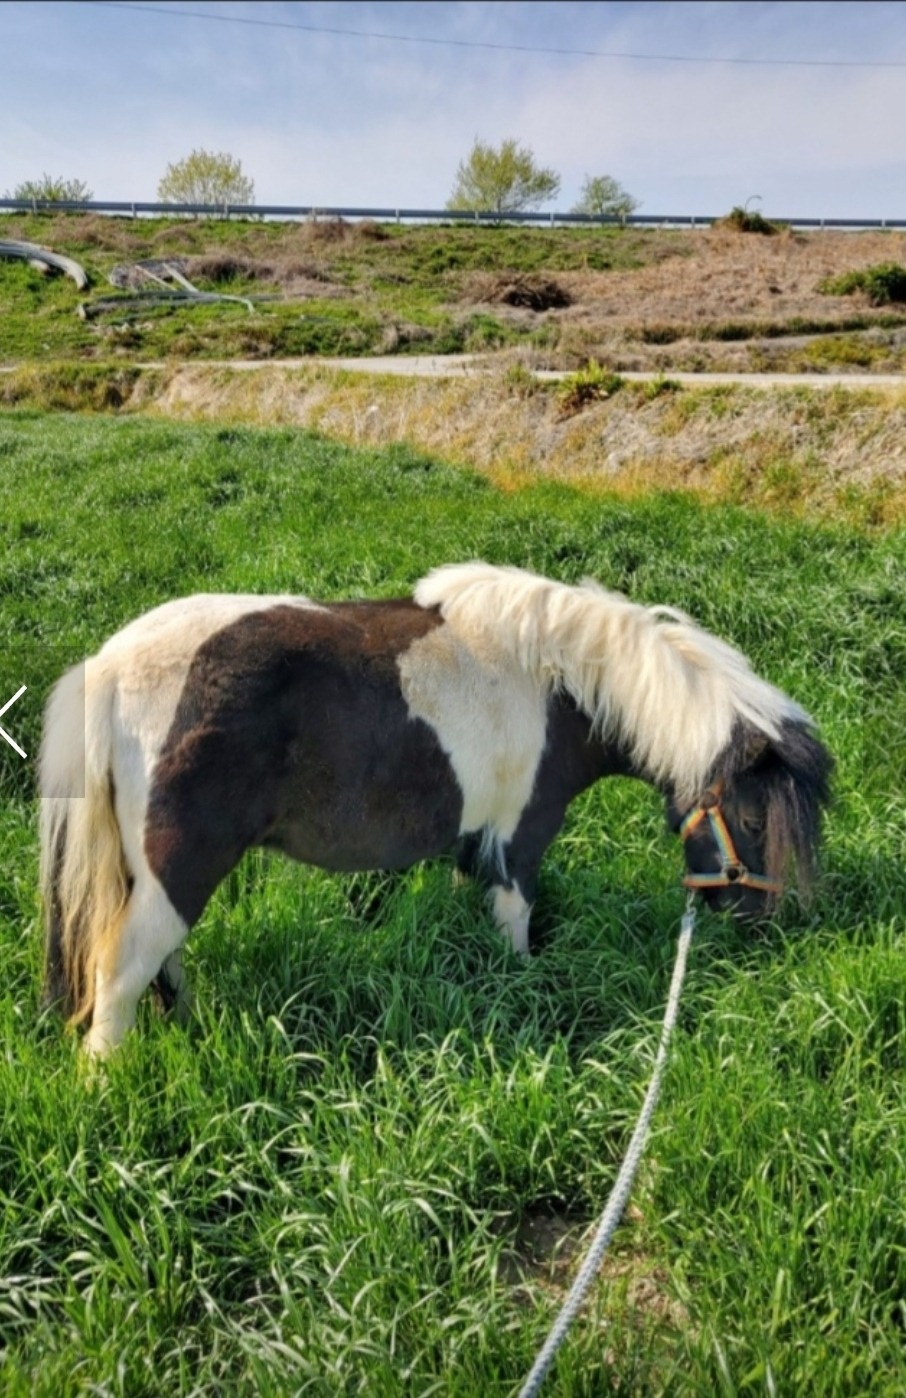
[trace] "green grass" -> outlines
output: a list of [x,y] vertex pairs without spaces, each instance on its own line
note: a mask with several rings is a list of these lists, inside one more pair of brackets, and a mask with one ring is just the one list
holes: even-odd
[[[0,768],[0,948],[0,1392],[46,1398],[83,1394],[511,1395],[551,1322],[560,1292],[524,1260],[520,1286],[513,1257],[525,1220],[550,1215],[590,1222],[606,1198],[650,1073],[681,904],[679,847],[665,832],[658,798],[632,782],[606,782],[577,803],[544,865],[530,963],[517,963],[497,938],[478,889],[452,890],[448,861],[399,875],[340,878],[255,855],[222,886],[190,940],[189,968],[201,1002],[197,1024],[182,1032],[144,1006],[139,1029],[102,1079],[85,1081],[73,1038],[37,1010],[40,963],[33,789],[12,755]],[[563,1398],[607,1393],[897,1395],[906,1390],[906,1095],[905,536],[773,519],[666,495],[629,504],[548,485],[509,494],[406,448],[355,452],[303,433],[21,412],[0,414],[0,617],[4,694],[17,676],[31,687],[13,729],[34,752],[39,697],[63,667],[140,611],[189,589],[303,590],[326,597],[397,594],[433,563],[478,555],[575,579],[588,572],[643,601],[678,604],[737,645],[816,714],[840,765],[822,883],[810,910],[794,904],[760,937],[702,916],[654,1138],[604,1281],[568,1341],[545,1391]]]

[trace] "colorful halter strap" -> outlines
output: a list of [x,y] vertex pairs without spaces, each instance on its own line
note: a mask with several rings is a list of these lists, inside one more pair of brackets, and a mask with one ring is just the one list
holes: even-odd
[[706,791],[698,804],[689,811],[680,824],[679,833],[684,842],[707,817],[721,862],[721,871],[687,874],[683,881],[684,887],[694,890],[735,886],[751,887],[766,893],[779,894],[782,890],[782,882],[748,870],[739,858],[721,809],[720,800],[720,787]]

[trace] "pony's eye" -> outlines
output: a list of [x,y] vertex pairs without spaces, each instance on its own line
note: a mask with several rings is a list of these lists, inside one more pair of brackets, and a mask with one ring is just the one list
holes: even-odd
[[743,831],[749,835],[759,835],[763,833],[765,826],[764,816],[745,814],[740,817],[740,824]]

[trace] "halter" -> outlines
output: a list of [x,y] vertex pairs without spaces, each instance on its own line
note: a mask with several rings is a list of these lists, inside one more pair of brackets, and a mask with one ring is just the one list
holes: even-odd
[[687,874],[682,881],[685,888],[695,890],[736,886],[750,887],[766,893],[779,895],[783,886],[781,881],[748,870],[739,858],[721,809],[720,798],[721,791],[719,787],[706,791],[698,804],[689,811],[680,824],[679,833],[684,843],[706,817],[721,860],[720,872]]

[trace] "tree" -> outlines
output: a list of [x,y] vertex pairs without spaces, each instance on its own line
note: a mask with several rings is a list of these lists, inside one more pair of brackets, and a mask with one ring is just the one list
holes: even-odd
[[610,175],[590,176],[586,175],[579,201],[573,208],[572,212],[584,214],[598,218],[617,218],[624,221],[641,205]]
[[32,202],[47,202],[52,203],[90,201],[94,194],[81,180],[67,180],[62,177],[53,177],[45,173],[39,180],[26,181],[17,185],[13,193],[6,192],[3,197]]
[[243,174],[240,161],[227,153],[215,153],[196,149],[186,158],[169,166],[159,183],[157,193],[159,202],[218,205],[233,204],[247,205],[254,203],[254,182]]
[[534,209],[556,196],[560,187],[560,177],[555,171],[538,166],[530,149],[521,146],[513,139],[505,139],[498,149],[476,138],[469,156],[459,164],[453,191],[445,206],[450,210],[491,211],[502,217],[515,212]]

